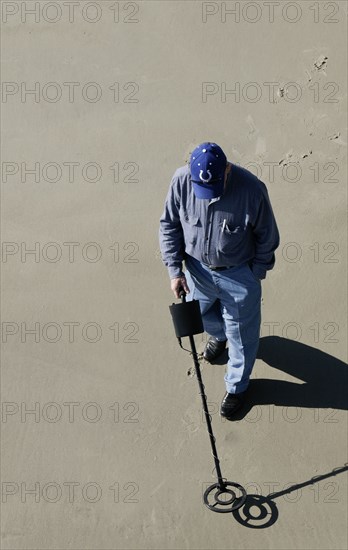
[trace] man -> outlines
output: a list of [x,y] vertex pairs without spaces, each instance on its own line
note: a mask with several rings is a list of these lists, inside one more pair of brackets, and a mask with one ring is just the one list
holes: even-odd
[[[274,252],[279,244],[279,235],[266,187],[259,179],[247,170],[228,161],[222,149],[216,143],[206,142],[201,144],[192,152],[189,165],[177,169],[173,176],[160,221],[159,237],[162,259],[168,270],[174,295],[178,299],[181,286],[188,295],[188,299],[199,299],[204,328],[210,336],[203,354],[207,362],[213,362],[224,350],[228,340],[229,346],[229,358],[225,375],[226,393],[222,401],[220,415],[231,420],[237,410],[243,405],[258,347],[261,317],[261,279],[266,278],[266,272],[274,267],[275,259]],[[182,271],[184,260],[186,272]]]

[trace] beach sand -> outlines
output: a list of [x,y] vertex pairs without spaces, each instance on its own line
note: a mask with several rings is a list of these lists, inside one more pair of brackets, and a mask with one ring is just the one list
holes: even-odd
[[[77,2],[74,9],[60,2],[3,2],[2,207],[2,543],[3,549],[134,549],[323,549],[347,549],[346,180],[347,3],[343,2],[190,2],[171,1]],[[157,233],[165,198],[174,170],[185,163],[195,144],[208,140],[219,143],[230,161],[255,172],[268,188],[281,236],[275,267],[263,283],[261,339],[247,406],[233,423],[220,418],[219,408],[224,392],[225,355],[217,365],[200,363],[224,478],[246,487],[248,504],[233,515],[213,513],[203,505],[203,491],[217,480],[191,356],[178,347],[168,307],[174,301],[167,272],[161,260]],[[196,336],[197,349],[202,353],[207,335]],[[33,16],[24,10],[37,9]]]

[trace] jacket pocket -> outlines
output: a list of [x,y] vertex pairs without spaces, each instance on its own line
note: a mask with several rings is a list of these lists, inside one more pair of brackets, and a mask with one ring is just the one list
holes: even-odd
[[218,246],[221,253],[226,254],[233,254],[237,252],[246,236],[246,232],[244,227],[240,225],[236,225],[226,220],[220,224],[219,235],[219,242]]

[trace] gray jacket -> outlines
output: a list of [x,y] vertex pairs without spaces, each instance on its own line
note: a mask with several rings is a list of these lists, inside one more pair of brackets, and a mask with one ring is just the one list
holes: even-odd
[[191,183],[188,165],[178,168],[173,175],[166,199],[163,213],[160,219],[159,237],[162,260],[167,267],[170,278],[183,276],[182,263],[186,254],[192,256],[204,264],[216,266],[235,266],[248,262],[255,276],[260,279],[264,279],[267,271],[273,268],[275,261],[274,251],[279,245],[279,233],[265,184],[249,171],[233,163],[223,194],[217,200],[196,199]]

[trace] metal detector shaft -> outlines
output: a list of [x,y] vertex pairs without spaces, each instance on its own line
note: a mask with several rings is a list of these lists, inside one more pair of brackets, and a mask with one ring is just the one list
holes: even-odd
[[213,456],[218,480],[218,482],[213,484],[206,489],[203,496],[204,504],[212,511],[223,513],[233,512],[243,505],[247,496],[245,489],[240,485],[222,478],[219,460],[215,443],[215,438],[213,434],[211,418],[208,408],[207,401],[194,339],[194,335],[204,333],[204,328],[198,299],[186,302],[186,294],[184,288],[181,287],[178,292],[178,297],[181,297],[182,304],[172,304],[169,308],[172,317],[176,335],[182,348],[181,337],[189,337],[196,375],[198,380],[201,398]]
[[[198,380],[202,402],[204,412],[212,450],[212,454],[214,459],[216,471],[217,472],[218,484],[221,490],[225,489],[225,484],[223,480],[220,466],[220,462],[218,458],[217,451],[215,443],[215,438],[213,434],[211,421],[210,414],[208,408],[200,367],[199,363],[194,339],[193,335],[189,335],[189,339],[193,357],[196,375]],[[185,292],[182,288],[180,294],[182,302],[186,302],[186,297]]]
[[215,443],[215,438],[213,434],[211,421],[209,412],[203,383],[195,344],[193,336],[189,336],[190,343],[193,356],[196,374],[198,380],[200,391],[201,398],[209,435],[211,447],[216,469],[218,479],[219,487],[224,490],[225,485],[223,480],[221,471],[220,466],[220,462],[217,455],[217,451]]

